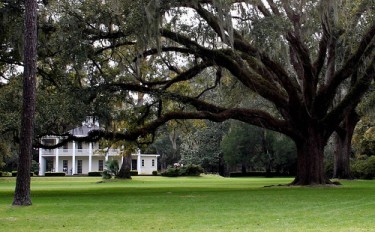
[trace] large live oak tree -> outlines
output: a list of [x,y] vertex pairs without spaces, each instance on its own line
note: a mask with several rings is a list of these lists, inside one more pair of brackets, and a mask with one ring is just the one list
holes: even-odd
[[[374,48],[375,24],[373,18],[375,4],[371,1],[290,1],[284,0],[248,1],[235,0],[231,1],[200,0],[188,1],[155,1],[124,1],[123,5],[116,5],[112,11],[99,4],[104,10],[98,15],[79,15],[75,10],[71,15],[76,21],[75,27],[80,31],[81,39],[86,48],[87,61],[83,67],[93,66],[89,79],[98,78],[94,85],[82,87],[91,94],[93,102],[107,94],[117,97],[122,96],[126,102],[130,102],[134,92],[146,93],[148,97],[142,107],[127,108],[123,120],[129,120],[129,128],[123,132],[93,131],[87,140],[96,140],[102,138],[117,140],[138,140],[154,133],[158,127],[171,120],[178,119],[207,119],[218,122],[233,119],[282,133],[292,138],[296,145],[298,156],[298,170],[293,185],[330,184],[330,180],[325,175],[323,162],[325,145],[334,131],[339,131],[353,112],[373,80],[375,71]],[[232,103],[240,96],[247,97],[250,93],[258,95],[272,105],[272,110]],[[213,89],[222,89],[229,80],[241,83],[241,88],[227,89],[225,98],[209,98]],[[141,30],[137,36],[128,32],[136,29]],[[133,26],[125,25],[131,17]],[[67,139],[80,139],[68,135]],[[138,54],[130,60],[131,54]],[[230,105],[226,99],[233,99]],[[149,65],[144,67],[145,59]]]
[[[176,111],[162,112],[157,120],[145,126],[138,134],[147,131],[168,120],[175,118],[205,118],[215,121],[223,121],[229,119],[235,119],[286,134],[295,141],[298,154],[298,173],[292,184],[303,185],[331,183],[324,174],[323,151],[329,137],[352,112],[369,86],[374,77],[374,45],[375,25],[372,20],[363,21],[353,20],[356,24],[346,27],[339,24],[337,17],[345,17],[344,13],[337,12],[341,6],[333,1],[308,1],[301,3],[290,1],[268,1],[269,8],[260,1],[253,3],[232,0],[232,4],[243,3],[236,6],[243,11],[257,11],[258,17],[251,13],[235,16],[229,6],[218,1],[179,1],[175,2],[161,1],[152,14],[153,7],[148,9],[149,18],[177,6],[192,9],[204,29],[217,36],[217,40],[213,42],[199,35],[192,39],[193,28],[173,27],[166,23],[161,25],[157,32],[164,39],[159,42],[163,45],[155,50],[151,49],[142,54],[147,57],[158,53],[176,53],[192,55],[196,64],[179,73],[173,78],[168,77],[162,81],[141,79],[141,85],[132,83],[111,83],[111,87],[124,90],[143,91],[158,97],[160,101],[164,99],[174,100],[195,107],[194,111]],[[222,106],[213,101],[209,102],[202,97],[183,96],[181,92],[172,91],[170,86],[183,81],[191,81],[198,76],[201,71],[213,66],[218,66],[227,70],[250,91],[255,92],[273,104],[277,114],[258,109]],[[271,31],[284,47],[285,56],[275,55],[266,48],[259,46],[259,41],[247,34],[244,27],[230,23],[239,17],[238,24],[243,21],[251,21],[247,26],[252,27],[252,18],[261,21],[267,19],[282,24],[281,28]],[[349,29],[362,34],[358,42],[351,40],[352,50],[339,48],[351,37]],[[357,17],[373,13],[373,5],[368,5],[364,8],[353,4],[351,10],[357,10]],[[342,99],[338,102],[335,96],[347,80],[351,80],[350,86]],[[312,12],[321,11],[320,20],[315,19]],[[311,20],[317,24],[315,28],[309,24]],[[359,27],[366,27],[363,31],[358,30]],[[262,36],[261,39],[273,39]],[[176,17],[180,17],[177,10]]]

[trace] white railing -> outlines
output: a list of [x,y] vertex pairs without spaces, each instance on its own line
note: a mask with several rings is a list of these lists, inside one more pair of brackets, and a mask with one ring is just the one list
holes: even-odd
[[[102,150],[92,149],[92,155],[106,155],[106,151],[110,157],[111,156],[115,156],[119,154],[121,150],[117,149],[111,149],[107,152],[107,150]],[[72,156],[73,154],[73,149],[70,149],[58,148],[58,152],[59,156]],[[75,149],[75,155],[78,156],[89,156],[90,152],[90,149]],[[42,149],[42,155],[51,155],[51,156],[56,154],[56,149]]]

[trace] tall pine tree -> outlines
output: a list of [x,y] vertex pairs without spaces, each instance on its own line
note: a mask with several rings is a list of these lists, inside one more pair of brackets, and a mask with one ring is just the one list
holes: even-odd
[[34,125],[35,108],[36,84],[37,36],[37,4],[36,0],[25,0],[25,17],[24,52],[24,73],[23,96],[23,106],[21,120],[20,143],[19,165],[18,165],[16,185],[13,205],[26,206],[32,204],[30,196],[30,184],[31,180],[30,177],[32,154],[32,145]]

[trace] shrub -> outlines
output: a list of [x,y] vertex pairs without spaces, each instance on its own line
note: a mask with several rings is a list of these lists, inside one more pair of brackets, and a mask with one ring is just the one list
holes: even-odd
[[95,171],[93,172],[88,172],[88,176],[102,176],[102,171]]
[[163,176],[170,177],[175,177],[180,176],[180,172],[178,168],[168,168],[167,170],[160,174]]
[[2,177],[11,177],[12,175],[12,173],[8,172],[2,172]]
[[32,160],[32,164],[31,171],[36,175],[38,175],[39,171],[39,163],[34,160]]
[[[17,175],[17,171],[12,171],[11,174],[12,177],[16,177]],[[30,176],[34,176],[34,173],[32,172],[30,172]]]
[[0,177],[2,177],[3,176],[1,170],[0,173]]
[[203,174],[204,170],[201,166],[192,164],[190,165],[185,166],[181,168],[180,167],[180,172],[181,176],[199,176],[202,172]]
[[107,170],[106,170],[102,172],[102,178],[105,179],[111,179],[112,177],[111,173]]
[[152,171],[152,175],[154,176],[157,176],[158,174],[158,172],[156,171]]
[[[12,171],[11,174],[12,177],[16,177],[17,175],[17,171]],[[32,172],[30,172],[30,176],[34,176],[34,173]],[[5,176],[5,175],[4,174],[4,176]],[[9,175],[8,174],[8,176],[9,176]]]
[[131,176],[138,176],[138,171],[134,170],[131,170],[130,173]]
[[113,175],[114,176],[117,176],[119,172],[119,164],[117,160],[107,160],[105,164],[106,168],[107,169],[102,172],[102,178],[105,179],[111,179]]
[[45,176],[64,176],[67,174],[64,172],[47,172],[46,171]]
[[186,176],[198,176],[205,171],[203,169],[201,166],[192,164],[190,165],[184,166],[180,168],[178,167],[173,167],[169,168],[164,172],[160,174],[163,176],[171,177]]
[[351,165],[351,170],[354,177],[362,179],[373,179],[375,176],[375,156],[373,156],[363,159],[358,159],[352,162]]
[[105,165],[107,170],[111,175],[116,176],[118,174],[119,170],[119,164],[117,160],[111,160],[107,161]]

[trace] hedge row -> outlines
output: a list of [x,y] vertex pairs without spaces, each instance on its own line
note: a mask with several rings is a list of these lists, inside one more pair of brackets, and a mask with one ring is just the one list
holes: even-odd
[[104,172],[100,171],[96,171],[92,172],[90,172],[89,171],[88,176],[102,176],[102,173]]
[[138,171],[134,170],[133,170],[131,172],[130,170],[130,175],[133,176],[138,176]]
[[47,172],[46,171],[45,176],[64,176],[67,174],[64,172]]
[[[12,177],[16,177],[17,175],[17,171],[12,171],[11,175]],[[32,172],[31,171],[30,176],[34,176],[34,173]]]

